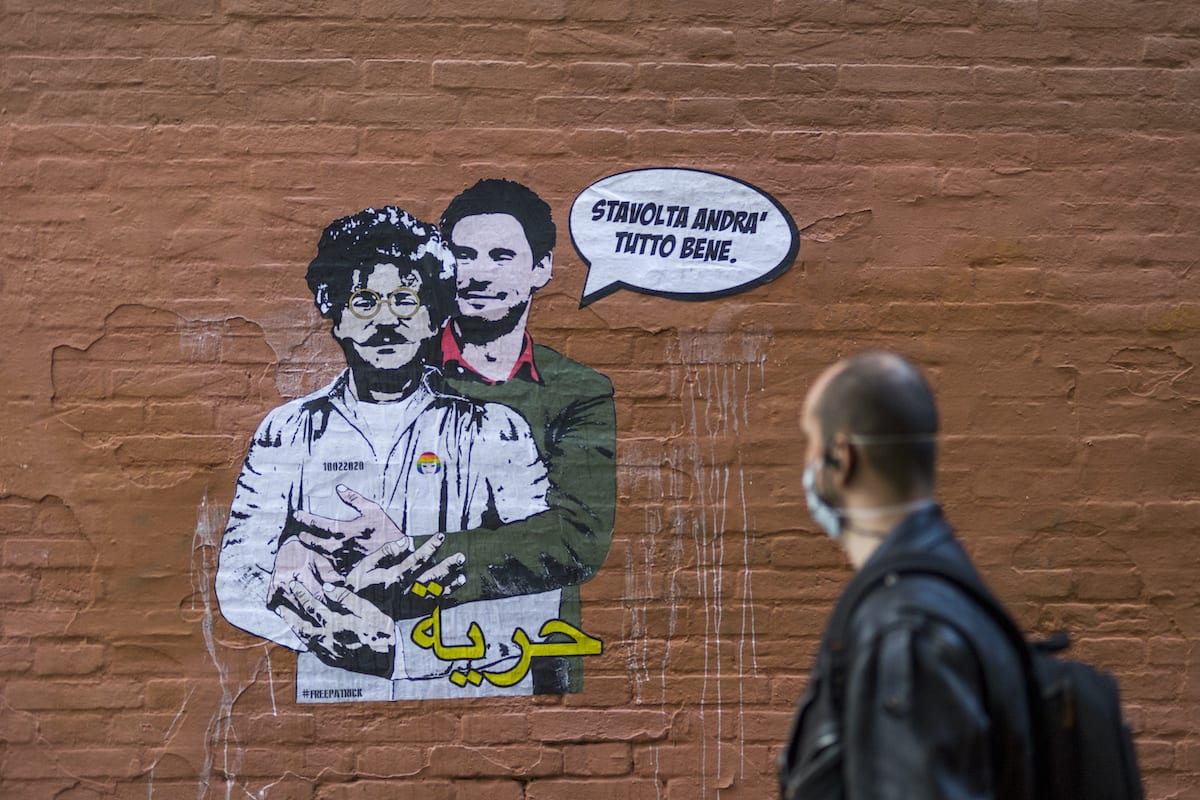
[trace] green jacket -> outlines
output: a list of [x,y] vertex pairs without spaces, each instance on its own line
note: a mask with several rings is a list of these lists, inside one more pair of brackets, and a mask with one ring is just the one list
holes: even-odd
[[[526,418],[548,471],[547,512],[497,527],[455,532],[442,546],[438,559],[460,551],[467,556],[466,583],[446,598],[451,604],[562,589],[561,619],[582,629],[578,585],[590,579],[604,563],[611,545],[616,504],[615,417],[612,383],[607,377],[545,346],[533,345],[533,360],[540,382],[522,376],[492,385],[464,370],[450,366],[445,369],[446,387],[477,401],[503,403]],[[534,665],[535,691],[557,692],[582,690],[581,658],[544,659],[557,664]]]

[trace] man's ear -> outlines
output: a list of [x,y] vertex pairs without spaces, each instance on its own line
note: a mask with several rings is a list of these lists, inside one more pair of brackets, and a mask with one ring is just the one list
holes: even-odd
[[827,449],[826,460],[829,466],[837,476],[839,484],[844,486],[853,476],[857,469],[858,454],[855,448],[851,445],[847,436],[843,433],[838,433],[832,438]]
[[330,298],[327,284],[321,284],[317,289],[314,295],[314,302],[322,317],[329,317],[333,304]]
[[533,287],[535,290],[544,287],[551,277],[553,269],[553,255],[552,251],[548,251],[542,259],[533,266],[533,272],[535,273]]

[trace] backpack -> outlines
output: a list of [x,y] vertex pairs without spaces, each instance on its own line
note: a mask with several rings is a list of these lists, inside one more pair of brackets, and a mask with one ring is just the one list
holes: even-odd
[[[953,584],[993,618],[1012,643],[1021,660],[1025,674],[1033,738],[1033,755],[1039,800],[1144,800],[1144,793],[1129,727],[1122,716],[1117,682],[1113,676],[1084,663],[1060,658],[1057,654],[1070,647],[1069,635],[1062,631],[1044,641],[1029,642],[1003,606],[970,569],[935,557],[918,555],[883,564],[848,602],[838,624],[847,626],[854,609],[874,587],[899,573],[931,575]],[[843,682],[845,663],[835,658],[832,664],[834,686]],[[834,634],[845,639],[845,629]]]

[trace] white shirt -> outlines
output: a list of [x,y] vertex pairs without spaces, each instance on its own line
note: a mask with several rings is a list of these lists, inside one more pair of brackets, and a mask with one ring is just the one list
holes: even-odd
[[[341,483],[381,505],[405,534],[417,536],[479,528],[486,519],[508,523],[546,510],[547,474],[526,420],[509,407],[435,392],[423,383],[411,396],[393,403],[367,403],[358,398],[348,371],[324,389],[273,409],[258,427],[241,473],[222,545],[216,583],[222,613],[233,626],[302,652],[306,647],[283,619],[267,608],[268,590],[281,535],[291,512],[302,509],[322,517],[349,520],[358,515],[335,492]],[[513,648],[507,642],[517,626],[535,634],[543,622],[558,616],[560,591],[468,603],[441,611],[441,630],[446,642],[465,642],[470,622],[479,623],[490,646],[487,660],[494,663]],[[391,696],[458,696],[465,694],[443,677],[455,666],[414,645],[411,636],[416,619],[397,622],[397,650],[393,681],[447,684],[431,695],[434,686],[387,687]],[[298,682],[329,688],[376,681],[391,682],[326,666],[306,653],[298,666]],[[355,700],[377,697],[369,691]]]

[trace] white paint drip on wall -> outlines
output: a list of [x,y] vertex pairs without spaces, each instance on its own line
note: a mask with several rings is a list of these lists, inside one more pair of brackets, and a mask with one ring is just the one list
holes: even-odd
[[272,706],[272,715],[278,717],[278,710],[276,702],[274,682],[273,681],[273,670],[270,655],[270,645],[263,643],[264,656],[269,683],[269,689]]
[[[163,751],[164,753],[181,728],[181,723],[190,700],[196,691],[193,687],[183,699],[176,714],[163,734]],[[151,765],[148,771],[148,800],[153,800],[155,772],[161,758],[161,754]]]
[[[662,597],[675,598],[680,596],[679,579],[681,568],[685,526],[677,504],[668,501],[677,497],[684,484],[677,470],[656,468],[670,460],[661,450],[647,448],[638,453],[640,446],[633,444],[623,450],[624,456],[632,463],[622,480],[625,485],[638,484],[638,493],[650,497],[662,497],[665,503],[646,506],[644,513],[644,534],[632,542],[625,559],[625,593],[627,613],[625,631],[626,661],[633,683],[633,698],[636,705],[659,704],[667,716],[667,688],[670,677],[671,643],[677,630],[679,605],[673,601],[664,605]],[[660,778],[661,759],[658,746],[650,746],[645,754],[653,768],[657,798],[663,798],[663,787]],[[666,611],[666,630],[662,629],[662,610]],[[660,659],[657,650],[659,644],[663,648]]]
[[[630,643],[626,651],[627,667],[634,680],[634,702],[640,706],[645,700],[645,690],[650,679],[649,670],[650,651],[649,642],[650,633],[647,618],[647,603],[654,598],[653,583],[655,572],[655,561],[654,552],[657,534],[662,525],[661,509],[656,506],[647,506],[645,510],[645,529],[647,533],[641,540],[642,546],[640,559],[636,550],[631,548],[626,554],[624,595],[627,599],[629,611],[628,637]],[[661,474],[652,474],[647,492],[650,497],[663,496]]]
[[213,634],[214,608],[212,593],[214,567],[219,551],[223,520],[220,510],[209,506],[207,494],[201,499],[193,541],[191,572],[193,598],[199,597],[203,607],[201,626],[206,647],[217,672],[222,699],[207,728],[204,761],[200,775],[197,798],[204,800],[213,777],[213,770],[217,755],[221,757],[221,771],[225,779],[225,797],[231,797],[235,785],[237,769],[242,755],[234,729],[232,712],[237,693],[231,689],[230,671],[219,655]]
[[[706,333],[683,334],[676,351],[667,353],[666,363],[679,365],[670,373],[671,391],[682,398],[683,429],[663,453],[663,470],[649,470],[648,497],[664,497],[664,506],[646,509],[641,545],[627,561],[626,589],[630,602],[630,663],[637,702],[651,701],[649,686],[650,632],[645,609],[656,593],[647,581],[661,581],[670,614],[659,675],[661,703],[667,704],[667,685],[680,671],[671,664],[671,643],[675,637],[680,610],[694,600],[679,586],[682,569],[692,568],[703,613],[704,631],[699,715],[701,796],[720,796],[722,787],[734,780],[721,757],[729,734],[727,716],[736,702],[737,774],[745,776],[744,731],[744,685],[758,676],[756,629],[749,542],[752,524],[747,505],[747,481],[738,440],[750,425],[748,395],[765,388],[766,335],[722,336]],[[726,642],[723,633],[730,602],[741,606],[736,644]],[[733,644],[737,698],[725,697],[727,647]],[[668,564],[656,564],[663,536],[670,536]],[[740,578],[740,593],[730,597],[730,569]],[[726,536],[740,536],[741,548],[726,542]],[[740,522],[740,530],[729,530],[730,520]],[[657,778],[658,747],[652,751]]]
[[[751,643],[750,654],[751,674],[758,676],[758,667],[756,645],[756,627],[749,548],[750,528],[746,494],[746,482],[743,470],[739,467],[739,484],[742,513],[742,527],[746,534],[742,539],[742,604],[741,629],[744,635],[739,639],[737,663],[740,675],[745,676],[746,655],[745,648],[747,641]],[[737,740],[740,744],[745,741],[744,710],[744,683],[739,679],[738,690],[739,723]],[[739,750],[739,777],[745,777],[745,754],[743,746]],[[749,638],[744,634],[749,630]]]

